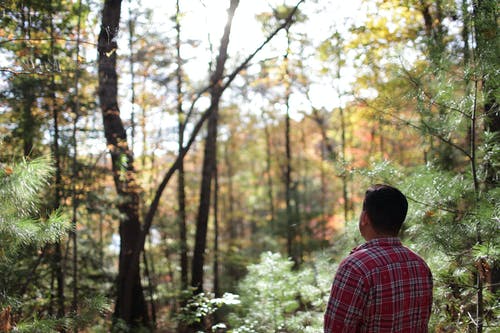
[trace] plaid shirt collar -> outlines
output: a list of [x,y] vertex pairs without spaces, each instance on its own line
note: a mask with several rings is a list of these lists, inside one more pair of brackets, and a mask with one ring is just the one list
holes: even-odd
[[376,238],[369,241],[354,248],[351,252],[351,254],[357,251],[367,249],[374,247],[385,247],[402,246],[402,244],[400,238],[396,237],[386,237],[382,238]]

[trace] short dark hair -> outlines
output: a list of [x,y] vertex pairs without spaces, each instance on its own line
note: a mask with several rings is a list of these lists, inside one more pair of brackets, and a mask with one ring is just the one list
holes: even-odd
[[408,206],[407,198],[398,189],[388,185],[382,184],[375,184],[367,189],[363,203],[363,209],[368,215],[375,231],[382,234],[394,236],[397,236],[406,217]]

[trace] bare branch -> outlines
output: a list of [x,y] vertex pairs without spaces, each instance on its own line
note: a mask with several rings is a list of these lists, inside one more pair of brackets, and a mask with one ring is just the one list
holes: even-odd
[[97,44],[96,43],[80,40],[75,39],[59,38],[14,38],[12,39],[8,39],[0,41],[0,45],[1,45],[14,42],[31,41],[49,41],[53,40],[57,41],[72,42],[82,44],[86,44],[90,46],[95,46],[96,48]]

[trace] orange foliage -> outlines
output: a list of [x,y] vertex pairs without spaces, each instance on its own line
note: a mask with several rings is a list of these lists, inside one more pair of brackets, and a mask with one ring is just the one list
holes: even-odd
[[[313,237],[317,239],[322,239],[323,237],[326,239],[330,239],[339,232],[343,229],[345,224],[341,216],[333,215],[328,215],[323,217],[319,216],[311,219],[308,223],[309,227],[314,231]],[[325,219],[325,224],[323,228],[322,224]]]

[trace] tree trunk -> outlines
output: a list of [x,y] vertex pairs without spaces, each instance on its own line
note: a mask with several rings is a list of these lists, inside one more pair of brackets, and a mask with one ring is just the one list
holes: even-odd
[[[78,2],[77,40],[76,43],[75,68],[74,95],[74,115],[72,130],[72,137],[71,139],[73,148],[72,165],[72,176],[73,178],[71,196],[72,194],[72,228],[71,235],[73,250],[73,254],[72,258],[73,268],[72,272],[73,278],[72,290],[73,295],[71,311],[76,314],[78,310],[78,257],[77,234],[77,211],[79,203],[77,199],[77,195],[76,180],[78,176],[78,169],[77,158],[78,154],[77,129],[77,125],[80,112],[79,85],[80,72],[79,63],[79,55],[81,27],[82,5],[80,0]],[[78,331],[78,327],[74,327],[74,333]]]
[[[131,139],[131,145],[130,147],[132,151],[134,150],[136,138],[136,127],[135,96],[135,71],[134,67],[135,63],[134,54],[134,45],[135,23],[137,17],[132,17],[132,10],[129,5],[128,12],[128,22],[129,38],[128,42],[129,50],[129,62],[130,80],[131,100],[130,98],[131,108],[130,126],[131,132],[130,131]],[[145,135],[142,136],[145,137]]]
[[208,130],[205,142],[204,156],[202,174],[202,180],[200,194],[200,201],[196,229],[195,244],[192,265],[192,275],[191,286],[194,287],[197,293],[203,292],[203,277],[204,255],[206,247],[206,242],[208,219],[210,207],[211,185],[212,181],[213,169],[216,163],[215,155],[216,151],[217,120],[218,116],[218,101],[220,97],[212,95],[212,107],[215,108],[208,120],[207,129]]
[[[499,52],[498,32],[497,1],[493,0],[473,0],[473,18],[476,41],[476,54],[481,76],[481,86],[484,100],[485,130],[497,135],[490,144],[495,145],[500,145],[500,108],[498,102],[499,79],[498,70],[498,60],[500,56]],[[482,333],[484,325],[484,297],[483,293],[484,285],[484,272],[480,271],[483,266],[480,259],[476,264],[478,268],[477,275],[477,298],[476,319],[477,323],[476,330],[477,333]],[[499,170],[491,161],[486,161],[485,169],[486,173],[485,184],[488,189],[497,187],[499,182],[498,176]],[[475,144],[474,140],[475,126],[475,113],[472,118],[472,157],[475,157]],[[477,239],[478,245],[482,243],[482,237],[479,224],[477,225]],[[474,158],[472,158],[473,173],[475,172],[474,165]],[[499,281],[491,281],[493,285]],[[480,193],[478,188],[475,193]]]
[[233,186],[233,166],[230,157],[228,143],[224,149],[224,158],[226,166],[227,174],[228,199],[228,213],[229,217],[228,222],[228,234],[231,242],[235,241],[237,237],[237,232],[235,224],[236,223],[235,214],[234,204],[235,202]]
[[[346,223],[349,219],[349,214],[350,208],[348,192],[348,181],[347,170],[345,170],[347,165],[346,160],[346,141],[345,137],[346,131],[345,121],[344,110],[341,105],[339,108],[340,113],[341,129],[341,155],[342,171],[341,175],[342,181],[342,189],[344,212],[344,220]],[[382,143],[382,137],[381,140]]]
[[298,261],[293,250],[293,240],[295,235],[291,204],[292,186],[291,174],[292,170],[291,165],[291,153],[290,124],[290,108],[289,101],[291,93],[291,83],[290,81],[288,59],[290,48],[290,43],[289,28],[286,29],[287,41],[287,49],[284,57],[285,67],[285,104],[286,108],[285,125],[285,148],[286,150],[285,155],[286,159],[285,172],[285,194],[286,210],[287,232],[287,254],[290,259],[291,257],[297,266]]
[[271,232],[274,233],[275,229],[275,216],[274,199],[273,186],[272,171],[271,159],[272,153],[271,148],[272,146],[271,141],[271,137],[269,131],[268,125],[266,123],[264,127],[266,142],[266,163],[267,185],[268,187],[267,194],[269,202],[270,219],[269,223],[271,224]]
[[213,171],[214,183],[214,201],[213,208],[214,230],[214,244],[213,252],[214,250],[213,267],[213,290],[215,297],[220,297],[219,282],[219,230],[218,207],[218,197],[219,193],[218,172],[216,164]]
[[[439,67],[444,48],[442,20],[442,6],[441,1],[429,2],[422,0],[420,2],[420,10],[424,19],[425,32],[429,49],[430,55],[430,59],[435,67]],[[433,17],[431,9],[432,2],[436,7],[436,17]]]
[[[327,216],[326,212],[327,208],[327,184],[324,165],[326,161],[334,161],[337,157],[332,140],[327,135],[326,119],[319,113],[317,109],[312,109],[312,117],[316,124],[317,124],[321,134],[322,139],[321,150],[321,166],[320,170],[321,174],[321,226],[322,241],[326,241],[327,220]],[[342,175],[342,184],[344,203],[344,217],[347,222],[346,207],[347,207],[345,203],[347,199],[347,194],[346,183]],[[343,110],[340,114],[341,122],[341,136],[344,140],[341,140],[341,144],[344,145],[345,135],[343,135]],[[342,150],[343,155],[344,150]]]
[[[23,146],[23,155],[26,157],[30,156],[32,152],[34,143],[34,136],[36,132],[35,118],[33,114],[32,109],[36,99],[35,92],[37,89],[31,85],[39,83],[33,79],[33,83],[25,80],[21,80],[19,89],[21,90],[22,99],[21,106],[21,118],[19,126],[21,133],[20,132]],[[24,37],[27,41],[31,38],[30,13],[31,12],[30,3],[23,7],[21,14],[22,15],[21,26]]]
[[[180,251],[181,283],[181,290],[187,289],[188,285],[188,276],[187,235],[186,218],[185,195],[185,182],[184,163],[182,159],[179,164],[178,173],[178,211]],[[178,140],[178,148],[179,156],[182,152],[184,141],[184,124],[185,126],[184,114],[182,106],[183,101],[182,84],[182,60],[180,52],[181,45],[180,38],[180,11],[179,0],[177,0],[176,7],[176,33],[177,70],[176,74],[177,78],[177,102],[178,124],[179,135]]]
[[[49,93],[50,99],[50,107],[52,114],[54,125],[53,150],[53,154],[55,162],[55,185],[54,208],[56,210],[60,208],[63,189],[62,179],[61,158],[59,144],[59,139],[60,135],[59,130],[59,110],[56,103],[55,86],[55,74],[51,72],[50,79],[50,89]],[[57,302],[58,306],[57,311],[57,317],[62,319],[65,315],[65,292],[64,288],[65,278],[63,266],[64,266],[60,240],[55,245],[54,264],[57,286]],[[55,38],[54,33],[54,27],[52,7],[52,1],[50,1],[50,50],[51,62],[54,58],[54,42]],[[31,141],[31,146],[34,144]],[[26,149],[32,149],[24,147]]]
[[215,69],[211,77],[211,86],[210,93],[211,97],[210,112],[207,127],[207,134],[205,142],[203,167],[202,172],[202,181],[200,193],[200,201],[197,220],[195,243],[192,265],[192,276],[191,285],[199,293],[203,291],[203,277],[204,255],[206,247],[206,242],[207,228],[210,205],[211,186],[213,173],[216,163],[216,144],[218,113],[219,103],[223,90],[221,85],[223,77],[224,68],[227,57],[227,51],[233,16],[236,9],[239,4],[239,0],[231,0],[230,7],[228,11],[228,19],[221,42]]
[[141,232],[139,216],[139,189],[133,164],[133,152],[129,149],[125,130],[120,115],[117,99],[117,89],[116,54],[121,5],[121,0],[106,0],[102,13],[102,23],[98,41],[98,52],[99,96],[107,145],[111,156],[113,177],[119,200],[118,209],[122,216],[119,227],[120,239],[120,250],[116,301],[114,315],[114,323],[122,319],[129,327],[149,326],[149,317],[140,278],[139,260],[130,260],[137,247]]
[[[326,158],[325,150],[325,143],[323,142],[321,146],[321,157],[320,174],[321,194],[320,198],[320,202],[321,212],[320,210],[321,218],[321,222],[320,226],[321,230],[321,236],[322,244],[326,239],[326,229],[327,225],[326,210],[327,188],[326,181],[325,162]],[[332,209],[333,211],[333,206]]]

